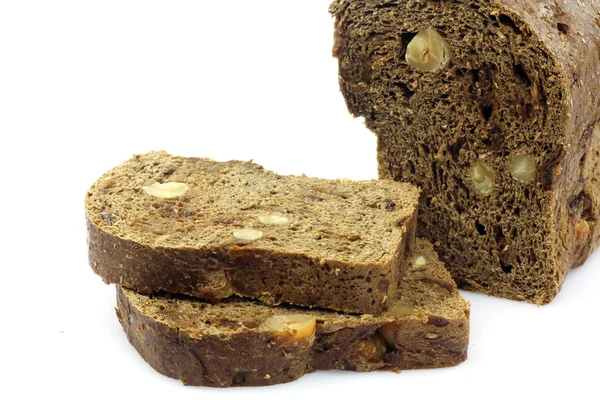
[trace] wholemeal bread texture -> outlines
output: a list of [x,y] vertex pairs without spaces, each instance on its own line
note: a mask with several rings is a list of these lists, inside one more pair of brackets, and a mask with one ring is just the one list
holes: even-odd
[[286,306],[272,307],[256,302],[235,299],[212,304],[191,298],[174,295],[150,297],[117,287],[117,315],[130,342],[153,368],[164,375],[181,380],[184,384],[222,387],[270,385],[292,381],[309,372],[331,369],[362,371],[386,370],[391,371],[455,366],[466,359],[469,337],[469,305],[459,294],[451,277],[437,257],[430,243],[419,239],[408,271],[400,283],[397,299],[385,313],[379,316],[365,315],[351,315],[319,310],[308,310]]
[[466,0],[448,1],[421,0],[335,0],[329,9],[335,17],[334,55],[338,58],[341,89],[352,114],[364,117],[366,125],[378,136],[379,177],[412,182],[423,189],[417,234],[431,240],[460,287],[498,296],[544,304],[555,298],[569,270],[582,264],[599,244],[600,171],[600,4],[597,0],[569,1]]
[[268,304],[290,303],[310,307],[315,306],[348,312],[378,313],[384,310],[397,292],[397,284],[406,266],[414,241],[419,190],[410,184],[385,181],[326,180],[301,176],[281,176],[250,162],[217,162],[208,159],[176,157],[163,152],[152,152],[136,156],[102,176],[88,191],[85,202],[89,237],[89,261],[94,271],[108,283],[114,283],[146,294],[162,291],[185,294],[215,301],[235,295],[258,299]]

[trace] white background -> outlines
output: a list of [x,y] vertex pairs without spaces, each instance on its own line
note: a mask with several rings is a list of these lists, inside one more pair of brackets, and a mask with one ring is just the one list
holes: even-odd
[[242,399],[289,398],[522,399],[560,396],[571,399],[597,399],[600,352],[600,257],[598,253],[583,267],[571,273],[560,295],[551,305],[543,307],[463,293],[472,303],[472,330],[469,361],[451,369],[389,373],[318,372],[294,383],[266,388],[207,389],[186,387],[153,371],[129,345],[114,314],[114,288],[103,284],[87,265],[83,199],[87,188],[103,173],[137,153],[164,148],[173,154],[228,159],[252,159],[277,172],[360,179],[376,178],[375,136],[348,114],[337,84],[337,65],[331,54],[333,24],[327,12],[328,0],[292,1],[123,1],[12,1],[0,1],[0,170],[2,174],[0,205],[2,312],[0,318],[0,398],[103,398]]

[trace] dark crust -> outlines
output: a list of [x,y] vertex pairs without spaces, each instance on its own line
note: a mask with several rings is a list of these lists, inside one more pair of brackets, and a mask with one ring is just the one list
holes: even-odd
[[[170,327],[142,313],[130,303],[124,291],[117,286],[117,304],[116,313],[130,342],[138,351],[147,363],[160,373],[172,378],[181,380],[185,385],[221,387],[228,386],[260,386],[291,381],[299,378],[307,372],[309,351],[305,350],[313,343],[306,342],[303,346],[288,349],[284,352],[270,344],[270,336],[264,333],[260,334],[249,332],[235,336],[235,340],[228,340],[215,336],[207,336],[201,339],[192,338],[187,333]],[[264,379],[268,373],[271,379]],[[254,371],[249,373],[239,371]]]
[[[447,238],[453,224],[430,217],[428,206],[422,206],[418,233],[432,240],[461,288],[484,292],[492,295],[542,304],[549,303],[557,294],[568,272],[573,268],[582,264],[600,243],[598,221],[600,206],[600,79],[600,5],[597,1],[539,0],[526,1],[514,0],[460,0],[453,3],[463,3],[486,18],[496,16],[507,35],[523,41],[519,45],[536,43],[541,58],[546,58],[548,70],[533,72],[546,75],[547,81],[540,85],[542,95],[550,96],[545,85],[551,82],[554,90],[552,97],[541,103],[547,114],[553,106],[555,120],[547,123],[546,145],[550,150],[540,168],[539,189],[531,203],[540,205],[540,211],[521,226],[512,225],[525,239],[539,234],[545,239],[529,245],[514,243],[500,231],[501,239],[496,250],[493,243],[483,250],[473,241],[478,239],[477,232],[453,232],[454,240]],[[371,25],[382,20],[381,14],[388,8],[419,8],[425,3],[439,5],[439,14],[446,11],[445,2],[401,0],[335,0],[329,9],[336,19],[336,41],[333,52],[340,62],[340,84],[350,110],[356,116],[364,116],[368,127],[377,133],[379,140],[378,156],[381,178],[408,180],[423,187],[423,199],[431,198],[426,182],[448,173],[442,166],[432,178],[417,170],[417,174],[409,178],[400,174],[406,153],[418,152],[418,143],[407,149],[397,145],[399,131],[386,131],[387,121],[375,124],[376,114],[391,115],[397,110],[381,107],[382,98],[370,98],[367,93],[373,93],[371,71],[362,64],[349,62],[349,45],[353,40],[367,47],[369,41],[385,35]],[[497,141],[500,132],[491,130],[488,146],[490,151],[505,151]],[[489,82],[488,76],[480,74],[476,87],[485,89]],[[457,221],[463,216],[459,210],[456,217],[449,217],[455,211],[449,203],[446,216]],[[354,31],[355,37],[347,33],[351,22],[362,26]],[[476,256],[478,251],[491,254],[484,260]],[[422,223],[432,218],[439,229]],[[528,230],[528,224],[539,223],[540,227]],[[473,247],[472,256],[459,257]],[[446,153],[459,153],[449,145]],[[513,210],[505,210],[504,215],[512,216]],[[516,47],[510,50],[517,60]],[[537,95],[539,86],[534,82],[533,86]],[[487,105],[488,98],[482,98],[482,105]],[[444,195],[437,202],[448,202]],[[404,21],[398,21],[398,31]],[[454,190],[457,196],[463,188]],[[406,92],[408,98],[415,92]],[[457,139],[458,149],[463,145]],[[523,142],[531,147],[535,144]]]
[[[390,321],[389,317],[369,318],[356,326],[330,324],[326,327],[317,318],[317,330],[315,335],[292,346],[282,346],[276,343],[267,332],[256,329],[248,329],[229,335],[207,334],[199,338],[191,336],[188,332],[172,327],[142,312],[133,305],[122,288],[117,287],[117,315],[130,342],[153,368],[162,374],[182,381],[185,385],[223,387],[238,386],[262,386],[290,382],[312,371],[333,369],[355,371],[394,371],[448,367],[457,365],[466,360],[467,356],[469,332],[469,310],[466,302],[461,317],[439,323],[440,318],[432,315],[401,317],[397,321],[396,343],[402,343],[376,361],[366,360],[356,353],[357,342],[377,335],[378,329]],[[432,324],[429,320],[438,321]]]
[[[399,228],[406,230],[398,246],[397,253],[387,265],[369,264],[340,265],[335,261],[316,262],[296,254],[278,254],[267,251],[248,250],[238,246],[218,249],[208,253],[200,249],[153,248],[109,234],[86,214],[88,237],[89,263],[93,270],[108,284],[113,283],[146,294],[163,291],[194,296],[214,301],[234,295],[257,298],[268,304],[276,305],[282,302],[311,307],[320,307],[347,312],[379,314],[396,295],[397,284],[407,266],[407,259],[414,245],[417,212]],[[355,302],[338,294],[342,291],[358,294]]]

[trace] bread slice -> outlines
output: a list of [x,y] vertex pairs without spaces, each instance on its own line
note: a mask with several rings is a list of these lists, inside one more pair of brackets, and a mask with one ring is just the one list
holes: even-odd
[[419,190],[410,184],[381,181],[326,180],[301,176],[280,176],[250,162],[217,162],[208,159],[175,157],[163,152],[152,152],[136,156],[102,176],[88,191],[85,203],[89,236],[89,261],[94,271],[108,283],[114,283],[146,294],[161,291],[190,295],[215,301],[235,294],[261,300],[268,304],[290,303],[305,306],[316,306],[349,312],[380,313],[396,293],[398,281],[406,265],[414,240]]
[[[379,316],[342,314],[328,311],[308,310],[286,306],[272,307],[256,302],[239,300],[228,300],[215,305],[188,297],[164,296],[150,297],[117,287],[117,315],[131,343],[148,363],[160,373],[180,380],[186,385],[219,386],[258,386],[289,382],[316,370],[335,369],[361,371],[383,370],[388,371],[456,366],[466,359],[469,336],[469,305],[459,294],[451,277],[437,257],[431,244],[423,240],[418,240],[409,271],[401,281],[397,299],[386,313]],[[284,315],[290,325],[280,324]]]
[[553,300],[570,269],[582,264],[600,242],[600,179],[600,27],[597,1],[573,1],[461,0],[457,1],[335,0],[330,9],[336,19],[334,55],[338,57],[341,89],[353,115],[365,117],[366,126],[378,135],[379,177],[412,182],[423,189],[418,234],[432,240],[460,287],[498,296],[544,304]]

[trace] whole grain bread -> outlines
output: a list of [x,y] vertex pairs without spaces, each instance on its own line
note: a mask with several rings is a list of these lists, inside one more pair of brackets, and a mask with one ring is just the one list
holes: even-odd
[[329,9],[335,17],[334,55],[338,58],[341,89],[352,114],[365,117],[366,126],[378,135],[379,177],[413,182],[423,189],[417,234],[432,240],[460,287],[498,296],[544,304],[554,299],[570,269],[583,263],[600,242],[598,223],[600,202],[600,1],[596,0],[570,1],[464,0],[451,1],[425,0],[335,0]]
[[301,176],[280,176],[250,162],[217,162],[208,159],[175,157],[163,152],[152,152],[136,156],[102,176],[89,190],[85,201],[89,239],[89,261],[94,271],[108,283],[114,283],[146,294],[161,291],[185,294],[215,301],[235,294],[261,300],[268,304],[290,303],[305,306],[316,306],[349,312],[380,313],[393,297],[414,242],[419,190],[410,184],[381,181],[326,180]]
[[[455,366],[466,359],[469,336],[469,305],[459,294],[451,277],[437,257],[430,243],[419,239],[408,272],[401,281],[397,299],[387,312],[379,316],[342,314],[328,311],[308,310],[286,306],[272,307],[256,302],[237,299],[212,304],[188,297],[176,296],[162,296],[150,297],[117,287],[117,315],[131,343],[148,363],[160,373],[180,380],[185,384],[223,387],[268,385],[292,381],[309,372],[331,369],[362,371],[384,370],[389,371]],[[268,321],[278,317],[297,315],[312,320],[313,325],[299,337],[291,333],[287,336],[274,332]]]

